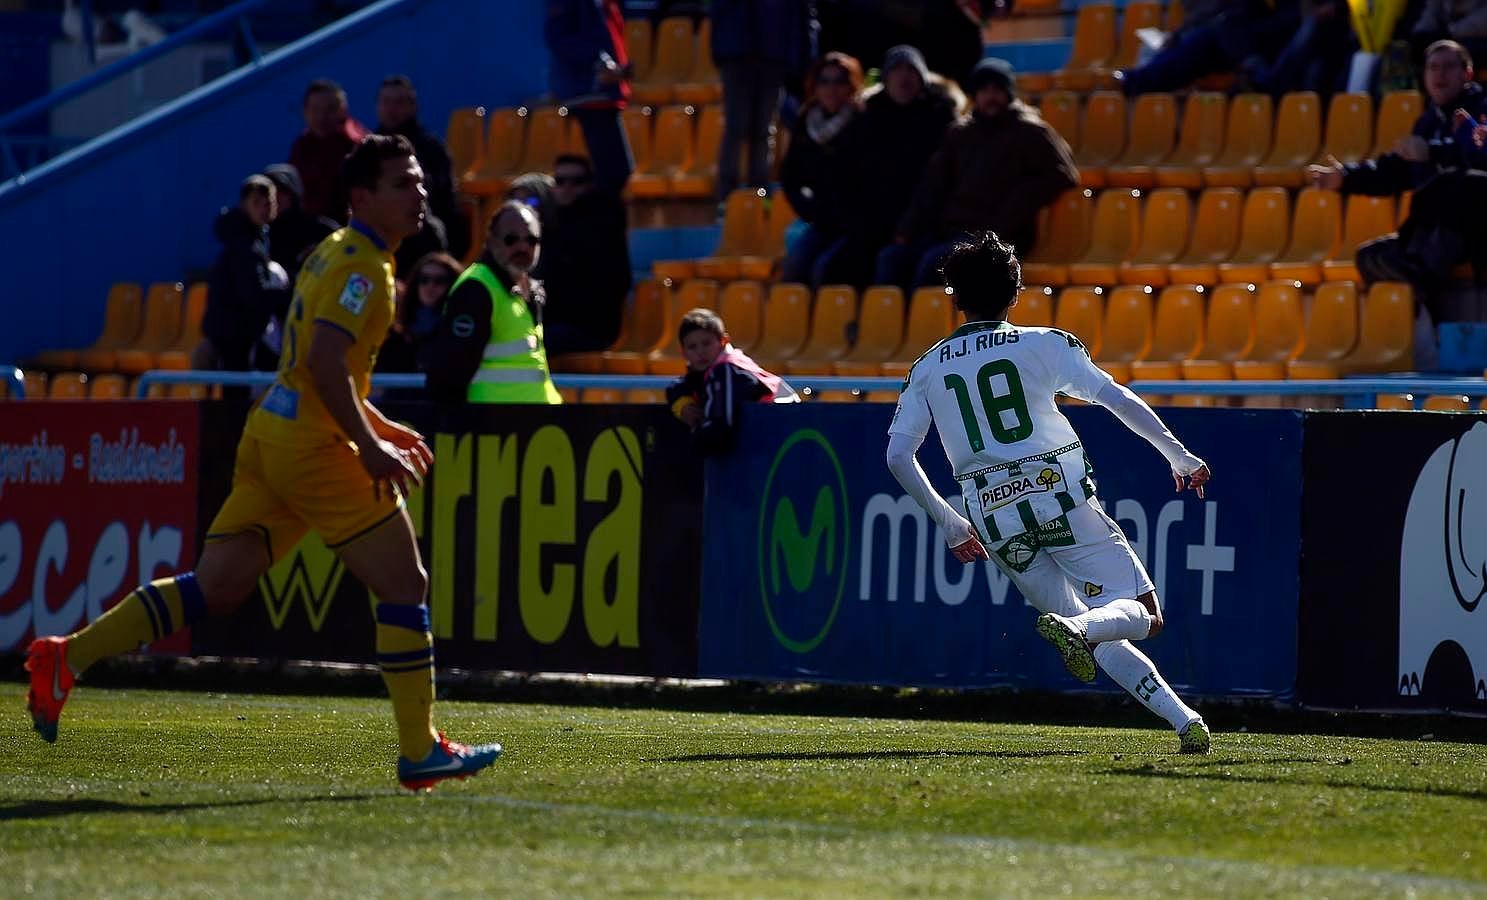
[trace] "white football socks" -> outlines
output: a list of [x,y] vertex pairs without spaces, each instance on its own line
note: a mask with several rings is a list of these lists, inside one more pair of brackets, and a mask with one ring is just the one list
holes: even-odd
[[1100,643],[1093,651],[1097,663],[1114,680],[1151,711],[1168,722],[1174,730],[1180,732],[1192,722],[1201,719],[1200,715],[1184,703],[1160,676],[1151,660],[1126,640]]
[[1072,619],[1083,630],[1089,643],[1100,643],[1124,640],[1142,640],[1150,634],[1151,618],[1144,606],[1134,599],[1119,599],[1103,606],[1092,608]]

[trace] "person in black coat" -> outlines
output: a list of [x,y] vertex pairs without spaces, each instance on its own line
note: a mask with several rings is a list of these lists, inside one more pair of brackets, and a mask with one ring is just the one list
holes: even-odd
[[200,328],[207,342],[193,361],[194,367],[246,372],[251,366],[253,349],[272,316],[283,316],[290,300],[290,285],[284,268],[270,258],[268,227],[275,214],[275,189],[272,181],[261,175],[252,175],[241,184],[239,206],[221,211],[213,228],[223,247],[209,274],[207,303]]
[[429,199],[429,212],[440,221],[437,229],[447,236],[450,252],[461,258],[467,249],[469,228],[460,211],[456,200],[452,158],[443,140],[420,122],[417,116],[417,96],[411,81],[406,76],[394,75],[384,79],[377,96],[378,134],[401,134],[413,145],[416,157],[424,173],[424,183]]
[[304,260],[315,247],[339,227],[334,221],[308,212],[302,205],[303,185],[297,170],[293,165],[285,163],[268,166],[262,173],[275,184],[276,215],[269,226],[269,242],[272,259],[285,269],[290,285],[294,283]]
[[784,281],[808,284],[818,289],[833,255],[844,240],[848,222],[845,214],[850,188],[844,176],[846,150],[851,126],[862,109],[854,97],[860,93],[863,79],[860,64],[854,57],[832,52],[818,60],[807,75],[807,99],[796,122],[781,170],[781,180],[787,200],[804,226],[792,242],[781,269]]
[[549,355],[608,349],[619,336],[626,299],[633,283],[627,240],[627,211],[618,194],[596,184],[593,166],[587,157],[565,153],[556,159],[550,207],[546,215],[542,257],[538,273],[546,289],[547,303],[544,312],[544,341]]

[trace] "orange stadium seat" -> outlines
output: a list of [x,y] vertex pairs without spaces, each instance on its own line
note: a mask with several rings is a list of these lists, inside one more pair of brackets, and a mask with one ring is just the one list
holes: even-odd
[[48,398],[55,400],[82,400],[87,398],[88,382],[89,378],[87,374],[75,371],[63,371],[51,376],[48,388]]
[[1320,99],[1315,92],[1294,92],[1283,96],[1277,115],[1273,145],[1270,152],[1254,171],[1254,184],[1261,186],[1300,187],[1305,179],[1305,167],[1317,156],[1321,139]]
[[544,172],[551,170],[555,159],[563,149],[566,142],[569,117],[563,109],[552,107],[544,107],[532,111],[528,117],[525,146],[517,170],[517,174],[533,171]]
[[1219,265],[1219,279],[1224,282],[1243,282],[1258,283],[1267,280],[1269,264],[1277,258],[1287,245],[1289,233],[1289,201],[1285,189],[1277,187],[1253,189],[1246,198],[1243,214],[1239,244],[1230,260]]
[[836,361],[846,356],[849,350],[849,329],[856,317],[858,304],[855,289],[845,285],[825,285],[818,290],[812,314],[809,340],[796,357],[786,362],[785,371],[795,375],[822,375],[830,373]]
[[1051,83],[1052,88],[1088,92],[1096,87],[1100,69],[1109,63],[1116,50],[1116,13],[1114,5],[1100,3],[1081,6],[1077,13],[1070,55],[1063,67],[1052,74]]
[[876,376],[881,375],[882,365],[896,355],[904,340],[905,320],[904,298],[901,289],[893,286],[875,286],[867,289],[862,296],[857,322],[857,334],[855,343],[849,352],[835,362],[832,368],[835,374],[843,376]]
[[1255,303],[1255,339],[1246,358],[1233,362],[1234,378],[1241,380],[1282,380],[1286,373],[1286,363],[1299,353],[1303,343],[1302,298],[1300,287],[1291,282],[1268,282],[1260,286]]
[[698,105],[722,102],[722,88],[720,74],[713,60],[711,49],[712,24],[710,19],[703,19],[698,27],[694,63],[685,80],[675,86],[674,95],[678,102]]
[[1330,282],[1320,285],[1313,299],[1305,330],[1303,351],[1287,365],[1287,376],[1294,379],[1335,379],[1343,376],[1340,364],[1354,348],[1357,342],[1359,317],[1356,285],[1351,282]]
[[943,287],[928,286],[917,289],[911,297],[905,338],[897,354],[880,366],[885,376],[906,377],[913,362],[933,345],[950,334],[953,329],[956,315],[952,300]]
[[1181,361],[1182,378],[1190,380],[1228,380],[1233,378],[1233,363],[1249,354],[1254,338],[1254,288],[1250,285],[1224,284],[1209,292],[1206,330],[1201,358]]
[[649,152],[643,163],[637,154],[636,168],[627,185],[632,196],[637,199],[654,199],[668,196],[671,190],[673,176],[682,173],[691,163],[695,137],[695,118],[687,107],[675,106],[663,108],[653,116],[647,116],[641,106],[633,105],[624,111],[623,117],[628,133],[632,135],[641,128],[641,123],[649,123],[650,136],[645,141]]
[[1352,353],[1338,362],[1344,375],[1404,371],[1412,369],[1413,336],[1415,315],[1413,294],[1409,285],[1395,282],[1377,282],[1370,287],[1361,309],[1358,342]]
[[1074,154],[1078,155],[1080,144],[1080,107],[1078,95],[1070,91],[1049,91],[1042,96],[1039,103],[1039,111],[1041,116],[1067,143]]
[[732,345],[746,353],[761,340],[763,323],[764,287],[756,280],[739,280],[726,285],[719,296],[718,311],[725,324]]
[[115,373],[106,373],[92,376],[88,381],[88,399],[96,400],[105,399],[125,399],[130,396],[129,387],[129,380],[124,375]]
[[1164,188],[1151,192],[1146,199],[1139,242],[1128,259],[1119,265],[1118,279],[1121,283],[1160,286],[1168,284],[1168,267],[1177,261],[1187,246],[1191,225],[1191,209],[1187,191],[1177,188]]
[[1164,288],[1158,297],[1150,349],[1144,358],[1130,363],[1130,377],[1134,380],[1175,380],[1182,377],[1181,361],[1197,358],[1202,348],[1204,334],[1205,300],[1202,286],[1175,285]]
[[1096,364],[1122,383],[1131,380],[1130,364],[1145,358],[1152,345],[1152,288],[1144,286],[1123,285],[1112,290],[1108,295],[1100,349],[1094,356]]
[[1123,8],[1121,25],[1115,51],[1098,78],[1105,87],[1114,87],[1113,72],[1137,66],[1143,44],[1135,33],[1144,28],[1161,28],[1163,15],[1162,2],[1127,2]]
[[1122,94],[1111,91],[1098,91],[1088,96],[1083,115],[1079,148],[1074,157],[1080,176],[1080,185],[1090,188],[1100,188],[1106,185],[1106,169],[1124,150],[1127,138],[1127,124],[1126,101]]
[[1423,112],[1423,97],[1417,90],[1387,92],[1380,104],[1374,136],[1374,143],[1369,156],[1376,157],[1392,151],[1395,143],[1401,138],[1411,134],[1414,124]]
[[633,71],[633,81],[640,82],[648,79],[653,53],[653,34],[650,20],[643,18],[625,19],[624,28],[625,45]]
[[1102,348],[1104,325],[1103,289],[1096,287],[1068,287],[1061,292],[1057,303],[1054,327],[1078,337],[1093,357],[1097,357]]
[[150,286],[145,305],[143,330],[129,348],[117,352],[115,370],[130,375],[139,375],[151,369],[160,368],[157,362],[160,356],[173,347],[180,337],[183,323],[182,304],[183,285],[176,283],[157,283]]
[[81,359],[84,353],[95,352],[108,352],[108,364],[99,368],[111,368],[113,361],[113,354],[118,348],[128,346],[139,332],[142,318],[142,291],[138,284],[120,282],[111,286],[106,301],[103,328],[95,343],[89,348],[45,351],[38,355],[37,362],[45,368],[73,368],[82,365]]
[[481,162],[484,154],[485,124],[485,109],[481,107],[463,107],[452,110],[446,128],[446,142],[452,161],[452,175],[457,189],[463,181]]
[[671,175],[669,192],[672,197],[696,199],[712,199],[715,191],[719,147],[722,139],[723,123],[723,110],[721,104],[713,104],[702,108],[698,114],[688,158],[689,162],[678,171]]
[[1339,93],[1332,96],[1327,115],[1322,150],[1313,162],[1326,163],[1331,157],[1345,164],[1357,162],[1368,157],[1373,144],[1374,109],[1371,95],[1366,93]]
[[528,114],[526,108],[502,108],[488,111],[486,117],[486,135],[480,162],[465,180],[464,191],[482,196],[500,195],[510,180],[522,171],[520,167],[524,158]]
[[1151,188],[1155,182],[1154,168],[1166,160],[1172,153],[1175,141],[1177,115],[1175,98],[1169,93],[1147,93],[1139,96],[1133,106],[1129,138],[1125,149],[1121,156],[1106,168],[1106,184],[1111,187]]
[[1090,245],[1082,256],[1068,266],[1070,284],[1106,285],[1113,284],[1118,280],[1119,264],[1131,254],[1140,231],[1142,210],[1140,192],[1127,189],[1112,189],[1102,192],[1096,202]]
[[798,355],[806,344],[810,330],[811,298],[809,289],[804,285],[789,283],[777,283],[771,287],[765,304],[763,334],[757,346],[749,354],[764,367],[773,372],[782,372],[785,361]]
[[622,389],[608,388],[584,388],[581,393],[579,402],[585,405],[600,405],[611,406],[625,403],[625,393]]
[[28,370],[24,372],[23,377],[25,388],[25,396],[27,400],[42,399],[48,397],[48,376],[42,372]]
[[1092,226],[1094,203],[1090,190],[1076,188],[1066,191],[1052,204],[1040,212],[1038,238],[1031,253],[1023,263],[1023,279],[1026,284],[1060,286],[1068,284],[1068,262],[1081,258],[1088,248]]
[[1270,151],[1273,127],[1272,101],[1269,95],[1249,93],[1236,96],[1230,100],[1226,125],[1224,149],[1211,166],[1202,169],[1204,184],[1210,187],[1230,187],[1247,188],[1252,184],[1254,169]]
[[646,374],[648,354],[675,339],[674,323],[669,318],[674,315],[679,316],[674,307],[673,288],[654,279],[646,279],[637,284],[627,346],[615,350],[603,351],[600,355],[600,370],[612,374]]
[[1342,239],[1332,257],[1322,263],[1323,281],[1362,281],[1361,274],[1356,270],[1355,259],[1358,247],[1364,243],[1393,232],[1395,228],[1394,202],[1392,197],[1375,197],[1363,195],[1352,195],[1348,197],[1344,218]]
[[717,309],[720,287],[717,281],[705,278],[696,278],[684,282],[679,289],[669,294],[664,324],[668,339],[662,341],[652,351],[647,360],[646,369],[649,374],[681,374],[684,367],[679,343],[676,338],[678,327],[684,314],[695,308]]
[[1270,266],[1271,279],[1299,281],[1306,286],[1315,286],[1323,280],[1322,265],[1324,260],[1337,253],[1342,232],[1342,197],[1336,192],[1310,187],[1302,190],[1297,196],[1289,245]]
[[1190,94],[1184,106],[1182,122],[1176,147],[1168,158],[1154,170],[1154,183],[1161,187],[1176,187],[1195,191],[1203,187],[1202,169],[1216,161],[1224,146],[1224,126],[1228,100],[1223,94],[1214,92],[1199,92]]
[[636,102],[646,104],[660,104],[674,102],[676,86],[686,81],[695,66],[696,39],[691,18],[686,16],[666,17],[657,24],[653,38],[654,50],[650,66],[643,80],[637,80],[632,87],[632,97]]
[[769,281],[774,275],[776,267],[785,255],[786,231],[798,219],[783,191],[778,191],[769,198],[763,242],[759,254],[742,256],[739,263],[742,277]]
[[637,311],[641,305],[639,298],[644,291],[650,291],[654,296],[655,283],[648,279],[636,285],[633,295],[623,303],[619,333],[606,351],[589,351],[563,354],[549,357],[551,369],[556,372],[595,374],[604,374],[604,353],[608,351],[634,351],[637,340]]
[[191,368],[191,354],[201,339],[201,321],[205,310],[208,288],[206,282],[195,282],[187,288],[183,302],[183,311],[180,329],[174,342],[156,355],[154,363],[157,368],[171,370],[186,370]]
[[1168,280],[1175,284],[1212,284],[1218,282],[1218,265],[1232,256],[1239,242],[1243,196],[1237,188],[1209,188],[1200,195],[1191,240],[1185,253],[1168,267]]
[[760,255],[764,248],[766,239],[766,202],[762,190],[746,188],[735,191],[727,198],[719,243],[711,256],[695,261],[696,276],[724,281],[741,277],[743,258]]
[[[638,173],[651,170],[652,164],[652,153],[654,117],[649,108],[636,105],[627,107],[621,114],[621,119],[631,151],[634,164],[631,179],[626,185],[627,196],[633,198],[634,194],[633,183]],[[664,179],[660,184],[665,185]]]
[[1030,327],[1052,327],[1054,315],[1053,290],[1047,286],[1027,286],[1020,290],[1015,303],[1008,315],[1008,319],[1018,325]]
[[1432,395],[1426,399],[1421,408],[1425,410],[1436,411],[1469,411],[1473,409],[1471,398],[1461,395]]

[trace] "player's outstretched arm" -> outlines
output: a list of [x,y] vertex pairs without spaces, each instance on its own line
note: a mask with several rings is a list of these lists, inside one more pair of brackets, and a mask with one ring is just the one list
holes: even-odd
[[433,454],[421,434],[408,427],[389,419],[368,400],[363,400],[363,408],[370,426],[377,437],[390,443],[406,454],[422,478],[433,464]]
[[1168,461],[1179,491],[1190,485],[1201,499],[1204,494],[1204,486],[1212,476],[1205,462],[1193,454],[1174,436],[1149,405],[1123,385],[1112,381],[1106,384],[1094,398],[1095,402],[1107,408],[1128,428],[1152,444]]
[[958,560],[965,563],[988,558],[987,551],[975,534],[970,523],[950,506],[934,489],[917,460],[916,453],[922,439],[904,433],[895,433],[890,435],[887,455],[887,466],[906,492],[918,502],[944,531],[947,542]]
[[356,445],[360,462],[373,480],[375,490],[380,493],[385,483],[400,489],[404,496],[419,482],[418,472],[403,450],[379,437],[368,420],[363,402],[359,396],[345,361],[346,355],[354,343],[353,336],[337,326],[316,322],[307,361],[314,387],[327,411],[350,440]]

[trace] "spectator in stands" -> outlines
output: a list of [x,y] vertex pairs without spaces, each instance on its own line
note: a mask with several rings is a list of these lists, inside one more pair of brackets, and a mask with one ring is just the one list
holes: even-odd
[[558,102],[570,108],[580,124],[599,186],[617,194],[623,190],[634,168],[634,158],[619,114],[631,98],[629,80],[634,76],[624,39],[624,17],[621,0],[548,0],[544,34],[551,57],[551,89]]
[[1440,40],[1453,40],[1463,45],[1474,58],[1487,58],[1487,4],[1479,0],[1425,0],[1423,10],[1408,38],[1417,58],[1422,58],[1426,48]]
[[781,181],[788,201],[805,227],[791,245],[782,268],[783,280],[820,286],[831,257],[845,239],[848,186],[846,179],[849,128],[862,108],[856,97],[862,89],[863,76],[860,63],[853,57],[833,51],[814,63],[807,77],[808,98],[797,120],[781,170]]
[[[739,186],[764,187],[770,182],[769,133],[779,108],[785,79],[801,74],[815,55],[816,24],[812,5],[805,0],[713,0],[710,8],[713,23],[711,49],[722,78],[724,98],[724,128],[718,156],[717,193],[720,201]],[[747,157],[747,170],[741,176],[739,166],[740,155]]]
[[449,251],[449,240],[444,224],[435,216],[429,214],[429,209],[426,204],[424,222],[419,232],[401,242],[394,254],[395,273],[403,273],[412,271],[418,260],[430,253]]
[[538,260],[542,229],[534,210],[522,203],[505,202],[490,219],[483,255],[456,279],[442,322],[427,355],[428,388],[433,397],[446,402],[559,404],[562,400],[550,378],[543,338],[543,309],[545,297],[541,282],[530,275]]
[[556,159],[551,212],[545,229],[541,268],[547,301],[544,311],[544,338],[549,355],[608,349],[619,336],[625,302],[633,281],[627,241],[627,208],[618,194],[596,186],[592,166],[587,157],[565,154]]
[[302,107],[306,129],[291,146],[288,162],[296,167],[303,184],[302,207],[312,215],[325,217],[341,225],[348,221],[349,200],[342,172],[342,161],[367,133],[366,129],[349,114],[346,93],[335,81],[316,79],[306,88]]
[[247,372],[253,365],[253,349],[273,316],[283,317],[290,299],[290,287],[286,271],[270,258],[268,230],[276,212],[274,183],[263,175],[251,175],[241,183],[239,206],[221,211],[213,228],[223,247],[209,274],[207,302],[201,325],[204,343],[193,356],[193,368]]
[[519,176],[512,181],[504,197],[506,201],[516,201],[524,203],[537,211],[539,218],[545,230],[548,225],[552,207],[552,192],[555,184],[553,176],[537,172],[530,172]]
[[1016,98],[1013,70],[1003,59],[985,58],[977,65],[970,79],[974,92],[974,110],[950,128],[928,167],[893,242],[879,253],[874,283],[899,285],[908,294],[914,287],[940,282],[939,264],[954,244],[977,232],[994,231],[1015,246],[1020,257],[1032,250],[1038,212],[1079,181],[1068,144],[1029,107]]
[[1156,55],[1144,65],[1118,73],[1126,95],[1180,90],[1207,74],[1235,71],[1243,61],[1272,60],[1297,33],[1301,25],[1298,0],[1221,0],[1219,13],[1195,26],[1185,27],[1173,35]]
[[744,406],[752,403],[799,402],[799,397],[790,385],[781,378],[765,370],[745,354],[732,346],[722,319],[714,311],[698,308],[685,314],[679,327],[678,337],[687,366],[687,373],[666,388],[666,399],[674,415],[693,431],[695,447],[703,456],[730,452],[737,444],[737,423]]
[[884,2],[880,0],[831,0],[817,3],[821,25],[820,46],[847,53],[859,59],[881,59],[892,46],[910,44],[920,49],[930,70],[941,74],[963,87],[967,86],[972,69],[983,56],[983,28],[987,12],[1005,14],[1009,3],[990,0],[918,0],[914,2]]
[[410,79],[403,75],[392,75],[383,80],[377,96],[378,134],[400,134],[410,140],[424,174],[424,184],[428,193],[429,211],[439,220],[448,239],[451,251],[460,256],[466,251],[468,228],[456,201],[452,159],[444,141],[419,121],[416,91]]
[[458,261],[447,253],[433,252],[424,256],[411,268],[408,287],[400,293],[393,323],[378,355],[376,372],[410,373],[421,371],[426,367],[425,355],[442,321],[445,306],[455,280],[463,270]]
[[826,280],[862,286],[870,282],[878,250],[892,241],[901,218],[910,203],[926,165],[938,147],[948,126],[955,121],[964,106],[964,97],[954,84],[928,71],[919,52],[911,46],[898,46],[889,50],[882,67],[882,82],[864,92],[864,110],[849,129],[846,168],[847,172],[846,239],[821,270]]
[[1349,8],[1344,0],[1302,0],[1300,27],[1272,61],[1258,55],[1245,59],[1240,66],[1240,82],[1249,89],[1277,97],[1293,91],[1313,91],[1325,98],[1342,88],[1349,62],[1358,45],[1350,21]]
[[315,247],[338,227],[336,223],[322,216],[315,216],[306,211],[301,202],[303,187],[297,168],[289,164],[275,164],[267,167],[262,173],[275,184],[277,213],[269,228],[269,245],[272,258],[286,270],[291,285],[296,281],[302,262]]
[[1417,191],[1407,229],[1371,241],[1358,248],[1356,265],[1366,281],[1405,281],[1411,283],[1435,322],[1444,321],[1435,300],[1452,265],[1460,259],[1459,235],[1440,228],[1431,198],[1432,193],[1445,193],[1444,205],[1450,205],[1448,181],[1430,188],[1443,174],[1469,167],[1471,148],[1457,142],[1458,112],[1476,122],[1487,113],[1487,95],[1474,81],[1471,55],[1455,41],[1439,41],[1427,48],[1424,80],[1428,101],[1411,134],[1397,141],[1392,152],[1375,159],[1345,166],[1336,162],[1308,167],[1309,177],[1316,186],[1345,193],[1392,195],[1408,190]]

